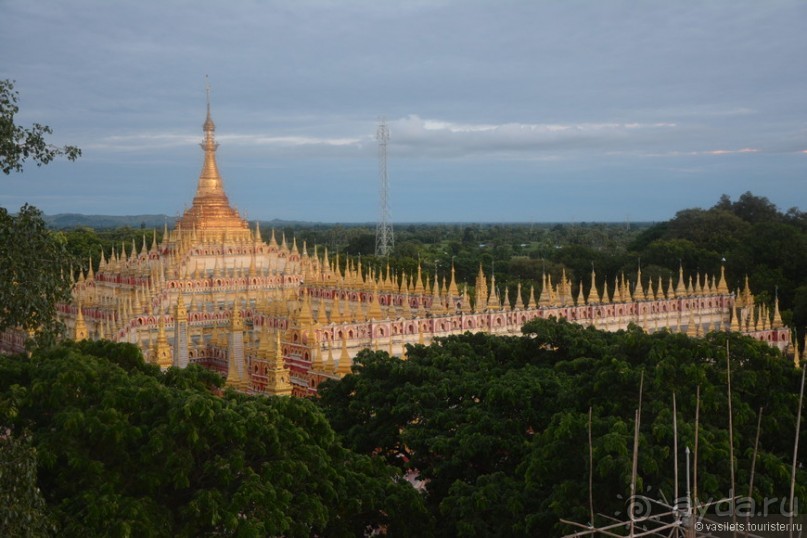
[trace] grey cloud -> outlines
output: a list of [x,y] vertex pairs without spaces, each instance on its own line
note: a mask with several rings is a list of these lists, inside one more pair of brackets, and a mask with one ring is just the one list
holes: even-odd
[[[589,185],[592,212],[601,210],[605,184],[632,190],[649,176],[663,185],[690,180],[717,190],[726,186],[753,187],[760,177],[766,177],[757,190],[773,199],[804,174],[807,71],[803,70],[803,51],[807,49],[807,4],[795,0],[638,3],[626,0],[555,2],[428,0],[413,2],[372,2],[368,0],[234,2],[192,1],[164,2],[80,0],[5,0],[0,21],[0,77],[16,79],[23,99],[19,120],[51,124],[57,143],[76,143],[86,148],[85,158],[70,167],[30,171],[28,179],[66,173],[83,177],[83,197],[92,198],[113,178],[149,177],[159,184],[175,180],[163,163],[185,163],[191,177],[197,172],[204,107],[204,74],[210,75],[221,159],[243,178],[262,178],[269,167],[306,185],[329,178],[371,173],[375,162],[375,121],[386,115],[392,132],[390,154],[400,181],[413,186],[464,183],[464,192],[490,193],[485,182],[496,176],[499,187],[532,190],[540,180]],[[475,203],[457,192],[457,219]],[[807,206],[805,190],[786,205]],[[703,190],[704,204],[713,203],[711,190]],[[164,202],[180,208],[184,198]]]

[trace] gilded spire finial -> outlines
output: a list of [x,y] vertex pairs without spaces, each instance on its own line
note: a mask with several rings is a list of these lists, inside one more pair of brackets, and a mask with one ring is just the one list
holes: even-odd
[[210,91],[210,85],[206,76],[206,119],[203,125],[203,130],[205,135],[204,142],[200,145],[205,152],[205,162],[203,170],[203,176],[207,176],[205,179],[211,180],[218,179],[218,183],[217,187],[220,188],[220,179],[215,160],[215,155],[218,145],[215,141],[215,124],[212,119],[211,110]]
[[205,78],[205,87],[207,103],[207,108],[209,112],[210,109],[210,96],[211,88],[208,75],[206,73]]
[[215,131],[215,125],[212,120],[211,111],[211,98],[210,100],[211,88],[208,77],[206,74],[205,77],[206,107],[207,112],[206,120],[203,126],[206,136],[209,132],[210,136],[210,140],[213,137],[212,132]]
[[218,239],[223,233],[230,232],[230,236],[235,240],[240,240],[251,236],[247,222],[241,218],[236,209],[231,206],[223,188],[223,182],[216,163],[216,153],[218,145],[215,140],[215,125],[213,121],[211,112],[210,85],[206,77],[206,118],[203,125],[204,137],[203,141],[200,145],[204,152],[204,160],[192,206],[186,210],[178,222],[184,230],[200,229],[207,240]]

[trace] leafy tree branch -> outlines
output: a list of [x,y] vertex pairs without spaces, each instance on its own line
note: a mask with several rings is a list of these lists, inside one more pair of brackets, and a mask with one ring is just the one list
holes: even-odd
[[35,122],[29,129],[15,124],[14,119],[19,110],[18,104],[19,94],[14,89],[14,82],[9,79],[0,80],[0,168],[4,174],[8,175],[12,172],[22,172],[25,161],[30,159],[39,166],[47,164],[57,157],[64,156],[70,161],[74,161],[81,155],[81,151],[78,147],[67,145],[59,147],[47,142],[46,135],[52,135],[52,128]]

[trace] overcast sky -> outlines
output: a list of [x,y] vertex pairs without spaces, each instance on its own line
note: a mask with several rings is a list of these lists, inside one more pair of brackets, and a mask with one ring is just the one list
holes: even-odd
[[654,221],[670,219],[680,208],[713,206],[723,192],[735,199],[746,190],[767,197],[782,209],[796,206],[807,211],[807,2],[797,1],[419,1],[212,1],[0,0],[0,78],[14,79],[21,98],[18,124],[45,123],[54,128],[53,143],[79,145],[85,154],[75,163],[61,162],[0,178],[0,206],[15,209],[27,201],[50,213],[68,212],[114,214],[181,213],[192,199],[202,162],[201,129],[205,114],[205,75],[209,75],[220,168],[231,202],[250,219],[287,219],[332,222],[376,221],[379,211],[376,127],[382,116],[389,125],[390,211],[394,222],[443,221]]

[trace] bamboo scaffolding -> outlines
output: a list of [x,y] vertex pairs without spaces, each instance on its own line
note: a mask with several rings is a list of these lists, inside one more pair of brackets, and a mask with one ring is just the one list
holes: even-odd
[[[701,503],[698,497],[698,459],[701,397],[699,384],[696,388],[695,430],[694,441],[694,461],[691,468],[693,480],[690,485],[690,448],[686,447],[687,460],[686,471],[686,517],[682,517],[679,494],[678,436],[677,419],[677,396],[673,391],[673,413],[674,489],[675,497],[671,506],[667,503],[637,494],[638,462],[644,371],[640,381],[639,405],[634,414],[634,432],[628,522],[603,514],[595,514],[593,507],[593,458],[592,407],[589,408],[588,425],[589,455],[589,516],[591,521],[586,525],[560,518],[561,523],[581,530],[566,535],[562,538],[579,538],[598,535],[619,538],[626,537],[617,530],[627,531],[630,538],[656,537],[663,538],[718,538],[708,528],[721,529],[721,523],[708,517],[707,512],[711,507],[728,503],[732,508],[732,534],[736,536],[737,528],[735,504],[741,497],[736,495],[731,378],[730,349],[728,340],[726,344],[727,378],[727,395],[729,419],[729,433],[731,477],[730,494],[727,498]],[[790,538],[793,538],[793,522],[795,503],[795,487],[798,457],[798,450],[804,393],[806,368],[803,368],[801,377],[790,487]],[[752,499],[761,432],[763,407],[759,407],[756,432],[749,481],[748,498]],[[746,519],[743,536],[747,538],[764,538],[759,535],[748,532],[750,513]],[[647,513],[636,518],[638,500],[643,502]],[[595,517],[603,521],[612,521],[598,528],[594,525]],[[650,505],[658,505],[662,509],[654,513]],[[701,524],[696,532],[696,521]]]

